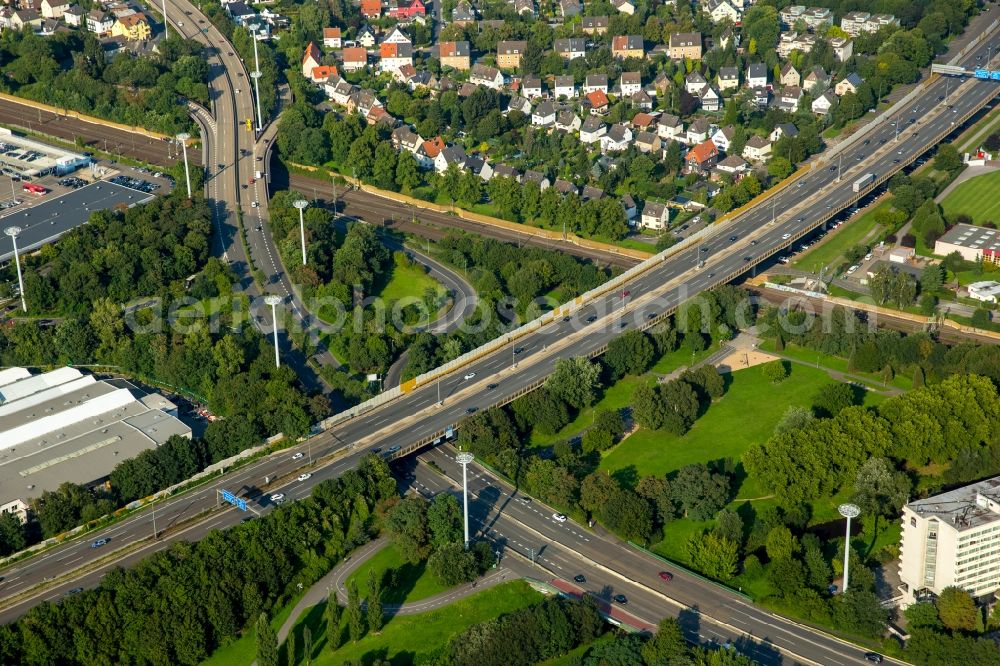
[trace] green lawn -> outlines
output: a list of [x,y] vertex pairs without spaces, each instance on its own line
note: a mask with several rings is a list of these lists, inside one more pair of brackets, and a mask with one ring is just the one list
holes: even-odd
[[425,563],[414,565],[407,562],[400,556],[396,548],[390,545],[378,551],[378,552],[348,578],[348,582],[354,581],[364,596],[370,570],[374,569],[380,577],[389,569],[394,568],[399,570],[398,585],[390,589],[387,582],[382,595],[383,604],[398,604],[417,601],[441,593],[449,588],[440,584],[435,577],[427,571]]
[[1000,188],[1000,172],[992,172],[971,178],[961,183],[945,197],[941,204],[946,217],[950,218],[961,214],[965,214],[972,218],[974,223],[978,224],[987,221],[1000,221],[1000,197],[996,196]]
[[388,303],[394,302],[406,298],[422,300],[428,289],[443,290],[443,286],[427,274],[423,266],[419,264],[408,265],[396,263],[393,268],[388,280],[377,295]]
[[[882,388],[882,379],[874,373],[867,373],[856,370],[849,370],[849,364],[847,359],[822,353],[787,342],[781,354],[791,359],[856,376],[862,378],[870,387],[878,389]],[[910,390],[912,386],[912,377],[900,375],[893,379],[889,384],[903,390]],[[770,339],[761,343],[759,347],[762,351],[774,352],[774,340]],[[877,394],[869,393],[866,397],[866,404],[873,404],[883,398]]]
[[661,375],[668,375],[681,367],[690,366],[706,358],[719,349],[717,345],[713,345],[702,351],[693,354],[682,348],[666,354],[661,357],[652,367],[651,372]]
[[[346,661],[359,661],[369,663],[377,657],[388,661],[395,666],[402,666],[417,663],[426,663],[444,648],[450,638],[470,626],[539,602],[543,597],[523,581],[512,581],[454,602],[448,606],[422,614],[390,618],[379,635],[366,635],[356,643],[348,643],[333,653],[327,647],[323,617],[324,603],[315,607],[295,626],[300,653],[302,645],[301,636],[303,625],[309,626],[313,637],[313,663],[317,666],[339,666]],[[346,620],[342,626],[342,640],[347,641]]]
[[832,267],[841,262],[843,253],[850,248],[860,243],[875,229],[879,226],[875,221],[875,212],[891,204],[887,201],[884,201],[858,217],[851,220],[838,229],[830,233],[823,242],[816,245],[807,252],[796,258],[792,265],[801,270],[816,272],[823,267]]
[[[202,662],[201,666],[221,666],[250,665],[256,657],[256,622],[254,621],[249,629],[237,640],[216,650],[209,658]],[[297,594],[270,619],[271,625],[276,633],[285,621],[300,598],[302,594]]]

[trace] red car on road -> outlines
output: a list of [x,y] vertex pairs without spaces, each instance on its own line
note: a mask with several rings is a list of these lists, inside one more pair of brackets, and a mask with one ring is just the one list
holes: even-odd
[[672,580],[674,576],[670,573],[665,571],[661,571],[658,575],[663,581],[668,582]]

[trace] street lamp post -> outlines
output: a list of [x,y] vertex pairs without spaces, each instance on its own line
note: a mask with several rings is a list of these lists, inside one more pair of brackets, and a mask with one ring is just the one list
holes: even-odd
[[252,34],[253,39],[255,62],[255,71],[251,73],[251,77],[254,79],[255,85],[255,91],[257,111],[257,120],[258,132],[262,131],[262,117],[259,94],[259,79],[262,75],[259,65],[257,30],[254,30]]
[[180,133],[176,135],[176,139],[180,142],[183,153],[183,159],[185,171],[185,179],[187,191],[187,197],[190,199],[192,195],[190,180],[188,160],[186,150],[186,142],[191,136],[187,133]]
[[462,465],[463,479],[463,505],[464,527],[464,545],[467,550],[469,546],[469,530],[468,507],[467,467],[474,459],[473,454],[466,452],[460,452],[456,457],[456,461]]
[[16,242],[16,238],[21,233],[21,228],[17,226],[6,227],[4,231],[12,240],[13,244],[15,261],[22,306],[22,311],[27,312],[22,275],[19,260]]
[[838,159],[838,171],[837,182],[841,182],[842,172],[842,161],[843,155],[841,154]]
[[169,39],[169,31],[168,26],[167,15],[166,0],[163,0],[162,5],[164,24],[164,39]]
[[304,209],[310,204],[305,200],[296,200],[292,205],[299,210],[300,226],[301,249],[302,257],[302,264],[307,265],[307,259],[304,229]]
[[860,508],[856,505],[848,503],[839,505],[838,510],[840,514],[847,519],[846,526],[843,579],[842,592],[846,593],[848,589],[849,573],[850,531],[851,520],[860,514]]
[[272,312],[273,337],[275,350],[275,359],[276,367],[280,367],[280,361],[278,339],[278,327],[276,315],[276,306],[283,301],[280,296],[274,294],[265,296],[265,303],[271,306]]

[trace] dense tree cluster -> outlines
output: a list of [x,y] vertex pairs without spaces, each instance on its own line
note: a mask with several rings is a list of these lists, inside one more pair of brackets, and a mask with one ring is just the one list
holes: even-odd
[[135,568],[110,571],[97,589],[66,597],[58,603],[46,602],[32,609],[18,621],[0,627],[0,662],[26,665],[112,663],[198,664],[220,645],[258,621],[259,615],[288,601],[298,583],[311,584],[354,547],[366,541],[372,533],[375,507],[396,496],[396,486],[384,462],[371,455],[355,470],[346,471],[340,478],[316,485],[310,498],[288,505],[253,521],[221,532],[215,531],[196,543],[181,542],[140,562]]
[[183,40],[173,32],[170,39],[158,41],[156,52],[135,56],[127,52],[107,62],[101,43],[94,34],[84,30],[59,31],[50,36],[38,36],[30,26],[23,31],[5,30],[0,41],[0,62],[5,72],[0,89],[18,96],[130,125],[144,127],[171,135],[181,131],[191,131],[193,126],[184,105],[178,103],[178,97],[185,97],[204,104],[209,100],[208,81],[209,69],[202,55],[202,46],[193,40]]

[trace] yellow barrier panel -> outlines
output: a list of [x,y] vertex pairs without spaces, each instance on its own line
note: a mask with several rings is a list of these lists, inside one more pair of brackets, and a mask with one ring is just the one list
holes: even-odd
[[403,382],[399,385],[402,393],[408,393],[412,391],[416,388],[416,379],[414,378]]

